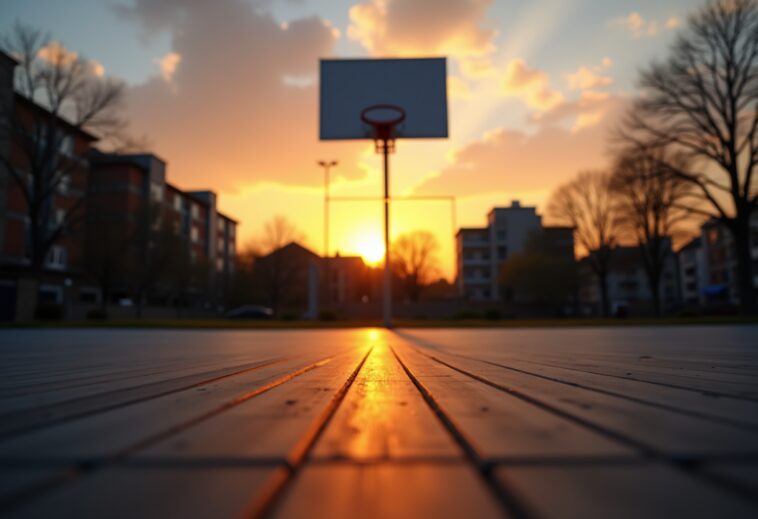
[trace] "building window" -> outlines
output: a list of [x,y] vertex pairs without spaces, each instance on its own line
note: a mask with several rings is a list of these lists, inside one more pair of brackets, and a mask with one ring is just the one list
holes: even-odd
[[59,148],[59,152],[64,155],[70,157],[74,155],[74,141],[73,136],[69,135],[64,135],[60,142]]
[[199,207],[195,204],[191,204],[191,215],[193,219],[198,219],[199,217]]
[[56,270],[64,269],[66,266],[66,250],[62,247],[58,245],[53,245],[48,252],[47,259],[46,263],[48,268]]
[[66,211],[65,209],[57,208],[55,211],[55,218],[54,218],[56,227],[57,226],[61,226],[65,220],[66,216]]
[[191,241],[194,242],[198,242],[199,240],[199,233],[198,228],[193,225],[191,229]]
[[62,195],[66,195],[69,193],[71,181],[70,175],[65,174],[61,174],[58,183],[57,188],[57,192]]
[[150,189],[151,187],[151,196],[154,201],[162,201],[163,199],[163,189],[161,185],[157,184],[151,184]]
[[497,251],[498,259],[501,260],[505,260],[507,257],[507,248],[504,246],[498,246]]
[[224,270],[224,265],[223,258],[220,258],[220,257],[216,259],[216,265],[217,271],[221,272],[222,271]]
[[63,301],[63,292],[62,287],[53,285],[41,285],[38,292],[39,303],[46,303],[61,304]]
[[173,201],[174,203],[174,209],[177,211],[181,211],[182,201],[182,200],[181,196],[177,193],[176,194],[175,192]]
[[498,229],[496,233],[497,239],[499,241],[505,241],[506,239],[506,231],[503,229]]

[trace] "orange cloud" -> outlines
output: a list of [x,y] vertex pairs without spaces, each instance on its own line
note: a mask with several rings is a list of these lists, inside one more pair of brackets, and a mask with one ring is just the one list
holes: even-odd
[[155,60],[160,69],[161,75],[166,82],[171,82],[171,81],[176,70],[182,59],[181,55],[175,52],[169,52],[164,57]]
[[571,90],[586,90],[613,85],[614,81],[611,77],[602,74],[604,70],[611,66],[612,62],[608,57],[605,57],[599,66],[590,67],[582,66],[574,72],[567,74],[566,78],[568,85]]
[[37,57],[53,66],[60,67],[68,67],[78,62],[85,67],[85,72],[97,77],[103,77],[105,73],[105,69],[103,65],[94,60],[88,60],[81,58],[77,52],[69,50],[59,42],[53,41],[38,50]]
[[598,124],[609,114],[617,111],[619,105],[625,101],[621,95],[612,95],[606,92],[600,92],[588,90],[583,92],[578,99],[563,102],[544,112],[531,114],[530,120],[541,125],[564,125],[568,123],[572,131],[576,132],[581,129]]
[[637,12],[633,12],[626,16],[616,18],[610,22],[613,25],[621,26],[627,29],[635,38],[639,38],[643,36],[654,36],[658,31],[657,22],[648,22]]
[[471,93],[468,84],[462,79],[456,76],[448,76],[447,81],[447,86],[448,96],[452,98],[469,98]]
[[555,186],[580,170],[602,167],[607,159],[604,152],[610,130],[618,121],[627,103],[625,99],[606,94],[604,112],[595,124],[581,126],[575,129],[567,128],[559,124],[564,117],[591,118],[595,112],[582,110],[579,106],[582,102],[561,104],[561,114],[557,114],[558,108],[540,126],[536,133],[532,134],[506,129],[498,129],[459,149],[453,155],[451,164],[434,177],[425,180],[413,190],[418,194],[435,195],[455,193],[460,197],[473,196],[496,192],[507,193],[535,192],[544,190],[548,186]]
[[51,64],[66,66],[72,64],[78,60],[78,53],[68,50],[60,43],[56,41],[52,41],[47,45],[41,48],[37,54],[39,58]]
[[397,56],[432,54],[444,54],[456,57],[469,56],[479,56],[491,52],[494,48],[495,31],[484,26],[484,17],[492,0],[369,0],[349,8],[349,18],[348,37],[359,42],[374,55]]
[[[657,20],[647,20],[637,12],[633,12],[628,15],[615,18],[610,21],[610,25],[623,27],[631,33],[634,38],[653,37],[659,33],[660,25]],[[666,29],[672,30],[676,28],[680,25],[680,20],[672,16],[667,19],[663,25]]]
[[90,64],[92,74],[98,77],[103,77],[105,74],[105,69],[103,65],[96,61],[92,60],[89,62]]
[[143,84],[131,87],[128,93],[129,111],[136,134],[146,134],[158,154],[168,161],[168,178],[186,189],[208,187],[222,192],[221,200],[230,193],[265,183],[285,185],[316,186],[323,182],[322,174],[315,162],[319,159],[338,159],[341,165],[334,170],[334,177],[359,178],[366,174],[355,165],[365,143],[321,143],[318,139],[318,88],[316,82],[319,57],[331,55],[336,37],[332,27],[318,17],[290,21],[284,28],[272,17],[255,9],[251,4],[234,0],[189,3],[169,0],[160,3],[138,0],[133,8],[121,11],[147,31],[167,31],[172,41],[171,53],[162,59],[161,72]]
[[557,91],[551,89],[549,85],[549,78],[544,71],[529,68],[523,59],[518,58],[512,61],[507,65],[502,91],[505,96],[519,97],[530,107],[539,110],[547,110],[555,106],[563,101],[563,96]]

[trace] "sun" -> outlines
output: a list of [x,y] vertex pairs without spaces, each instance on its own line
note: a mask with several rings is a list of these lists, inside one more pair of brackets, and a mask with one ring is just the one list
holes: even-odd
[[375,265],[382,261],[384,254],[384,246],[381,240],[372,236],[368,236],[360,238],[356,245],[357,252],[361,255],[365,262],[371,265]]

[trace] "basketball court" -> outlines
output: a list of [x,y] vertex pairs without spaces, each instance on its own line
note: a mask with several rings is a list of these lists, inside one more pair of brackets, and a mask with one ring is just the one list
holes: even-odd
[[758,355],[754,349],[755,326],[523,330],[404,330],[366,329],[280,331],[114,330],[5,330],[0,348],[0,511],[3,517],[298,517],[335,518],[372,517],[514,517],[537,518],[636,517],[756,517],[758,488]]

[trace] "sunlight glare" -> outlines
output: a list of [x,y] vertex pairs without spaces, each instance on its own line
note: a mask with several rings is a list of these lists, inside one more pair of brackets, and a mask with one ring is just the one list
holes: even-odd
[[357,251],[361,255],[365,262],[371,265],[375,265],[382,261],[384,254],[384,246],[381,240],[374,236],[366,236],[361,238],[356,245]]

